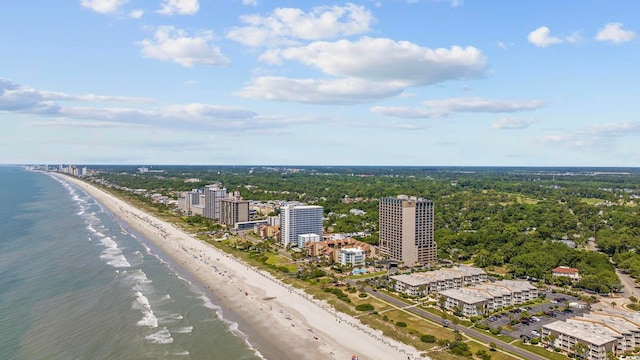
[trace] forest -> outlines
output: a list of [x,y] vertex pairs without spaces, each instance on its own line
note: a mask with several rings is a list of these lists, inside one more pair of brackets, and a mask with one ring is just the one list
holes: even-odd
[[[132,189],[142,188],[176,198],[178,192],[202,187],[213,182],[221,182],[228,191],[239,190],[245,199],[260,201],[279,200],[294,200],[323,206],[326,218],[324,227],[331,232],[364,232],[372,234],[361,240],[376,244],[377,240],[378,212],[378,198],[402,194],[430,199],[435,203],[435,234],[439,258],[464,263],[471,263],[486,269],[500,268],[508,270],[507,277],[524,277],[553,281],[550,270],[560,265],[579,268],[583,280],[573,285],[592,292],[605,293],[619,290],[621,286],[614,272],[614,264],[635,277],[640,276],[640,220],[638,216],[638,202],[640,198],[640,169],[628,168],[512,168],[490,167],[327,167],[247,166],[158,166],[150,168],[155,172],[138,173],[135,167],[125,167],[100,167],[96,177]],[[364,212],[350,213],[353,208]]]

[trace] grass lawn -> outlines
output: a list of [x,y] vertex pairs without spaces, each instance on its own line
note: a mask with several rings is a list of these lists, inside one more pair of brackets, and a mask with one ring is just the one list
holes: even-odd
[[606,200],[595,198],[580,198],[580,201],[584,202],[590,205],[593,205],[600,202],[604,202]]

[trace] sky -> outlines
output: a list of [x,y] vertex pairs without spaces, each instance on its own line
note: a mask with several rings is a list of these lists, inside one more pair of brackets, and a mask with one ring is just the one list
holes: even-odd
[[289,165],[505,166],[640,166],[640,1],[476,0],[368,0],[344,2],[319,1],[217,0],[114,0],[18,1],[0,0],[0,163],[74,164]]

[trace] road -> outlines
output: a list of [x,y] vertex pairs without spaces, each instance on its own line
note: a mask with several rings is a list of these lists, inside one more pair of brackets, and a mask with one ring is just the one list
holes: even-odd
[[622,295],[624,298],[628,299],[632,296],[635,296],[636,298],[640,298],[640,289],[636,288],[637,284],[636,284],[635,280],[628,275],[623,273],[618,269],[616,269],[616,273],[622,284],[623,284]]
[[[467,328],[462,326],[458,326],[458,330],[462,333],[466,334],[471,337],[475,338],[487,344],[494,342],[501,349],[516,355],[524,359],[545,360],[545,358],[507,343],[492,337],[478,330]],[[371,290],[369,287],[365,290],[373,296],[395,305],[408,311],[431,320],[437,323],[441,323],[442,321],[441,317],[416,307],[406,308],[407,303],[385,294]]]
[[[627,301],[632,295],[640,299],[640,289],[637,288],[638,284],[636,282],[633,278],[626,274],[622,273],[617,267],[615,271],[623,286],[622,291],[619,295]],[[594,241],[588,241],[587,246],[590,251],[599,252],[597,245]],[[610,299],[600,299],[606,302],[611,302]],[[613,263],[612,259],[609,260]],[[621,300],[617,300],[618,302]]]

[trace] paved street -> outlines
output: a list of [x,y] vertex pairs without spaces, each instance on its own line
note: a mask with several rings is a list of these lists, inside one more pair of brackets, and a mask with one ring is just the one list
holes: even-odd
[[[462,326],[458,326],[458,330],[462,333],[466,334],[487,344],[493,342],[497,344],[498,348],[516,355],[524,359],[544,360],[545,358],[509,344],[492,337],[485,333],[478,330],[467,328]],[[367,287],[366,291],[373,296],[377,297],[389,303],[391,303],[399,307],[406,307],[407,303],[382,293],[374,291]],[[442,319],[438,316],[417,307],[410,307],[405,310],[429,319],[437,323],[441,323]]]

